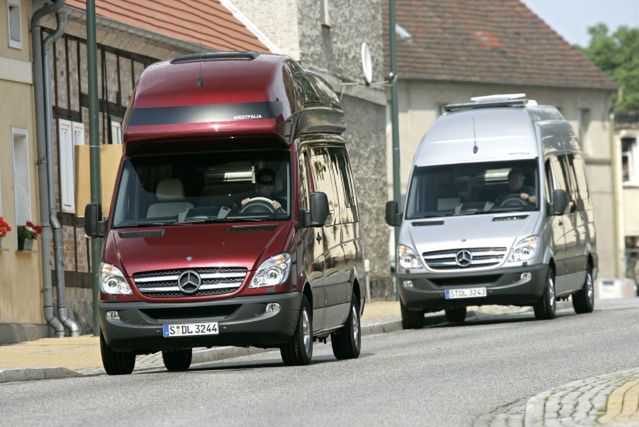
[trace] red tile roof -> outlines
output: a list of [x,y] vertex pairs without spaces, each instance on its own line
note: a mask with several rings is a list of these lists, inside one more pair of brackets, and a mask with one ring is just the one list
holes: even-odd
[[[570,45],[541,19],[518,0],[396,0],[396,22],[412,35],[412,41],[397,39],[398,78],[411,79],[455,81],[580,88],[616,89],[616,83],[575,48]],[[388,59],[388,0],[385,0],[383,9],[386,53]]]
[[[230,51],[241,50],[268,52],[268,48],[227,9],[217,0],[96,0],[96,14],[103,17],[134,27],[157,33],[166,36],[217,50]],[[66,0],[67,5],[84,11],[87,3],[83,0]]]

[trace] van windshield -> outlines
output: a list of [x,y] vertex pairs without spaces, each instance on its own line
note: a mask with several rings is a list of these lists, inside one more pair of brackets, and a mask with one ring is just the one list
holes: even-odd
[[156,225],[177,225],[191,223],[276,220],[291,218],[290,153],[283,151],[243,151],[239,152],[221,152],[129,158],[125,160],[119,184],[113,216],[113,227],[136,227]]
[[410,219],[505,212],[531,211],[539,210],[539,184],[537,160],[526,160],[522,161],[512,161],[416,167],[413,173],[407,203],[406,219]]

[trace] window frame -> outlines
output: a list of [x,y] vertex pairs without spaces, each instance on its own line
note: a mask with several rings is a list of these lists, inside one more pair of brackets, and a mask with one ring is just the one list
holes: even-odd
[[[33,215],[31,199],[31,178],[30,174],[31,170],[30,164],[29,141],[29,134],[26,129],[15,127],[11,127],[11,140],[12,152],[13,174],[14,205],[14,209],[16,225],[25,225],[27,221],[33,220],[32,215]],[[24,138],[24,145],[26,149],[25,154],[25,164],[20,167],[16,164],[16,149],[17,137]],[[17,186],[16,182],[18,177],[17,175],[20,171],[24,171],[26,175],[26,184],[24,189],[19,189],[22,191],[17,191]],[[19,211],[19,206],[24,207],[26,212],[25,218],[21,218]],[[22,202],[26,200],[26,204]]]
[[[22,49],[22,7],[21,0],[7,0],[7,6],[6,10],[7,14],[7,25],[8,47],[16,49]],[[19,35],[19,40],[15,40],[12,36],[12,27],[11,16],[12,8],[16,8],[18,16],[18,27],[17,32]]]
[[[58,119],[58,159],[60,167],[59,169],[60,203],[61,211],[67,213],[76,213],[76,205],[75,201],[76,193],[75,189],[76,185],[75,166],[75,146],[81,145],[85,145],[84,134],[84,127],[83,123],[66,120],[62,119]],[[62,137],[64,130],[68,130],[70,139],[69,142]],[[66,173],[71,170],[71,177]]]

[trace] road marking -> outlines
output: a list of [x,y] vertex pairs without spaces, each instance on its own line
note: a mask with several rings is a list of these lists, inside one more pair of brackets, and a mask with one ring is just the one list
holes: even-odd
[[616,389],[609,395],[605,414],[598,421],[603,424],[632,424],[636,425],[639,421],[639,378],[634,380],[627,382]]

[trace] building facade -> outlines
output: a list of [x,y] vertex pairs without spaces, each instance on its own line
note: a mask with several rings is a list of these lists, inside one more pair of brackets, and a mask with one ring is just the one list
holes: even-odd
[[[39,255],[43,249],[37,240],[32,251],[17,251],[17,226],[39,218],[37,157],[30,24],[32,14],[47,2],[41,0],[0,0],[0,22],[9,22],[9,29],[0,31],[0,93],[4,94],[0,108],[0,129],[4,136],[0,145],[0,214],[13,229],[2,241],[0,252],[0,344],[47,336],[49,332],[43,315],[42,274],[51,274],[55,286],[55,266],[53,262],[49,271],[41,272]],[[122,120],[137,80],[144,68],[157,61],[204,50],[239,50],[270,51],[242,21],[216,0],[196,8],[166,0],[128,2],[124,0],[102,0],[97,2],[97,58],[99,113],[99,143],[113,147],[122,143]],[[83,333],[91,332],[92,325],[92,305],[90,241],[84,234],[82,213],[85,206],[77,206],[76,146],[89,144],[88,83],[85,1],[67,0],[63,9],[67,16],[64,33],[53,45],[50,62],[52,114],[51,129],[57,217],[62,226],[64,278],[69,315],[78,323]],[[52,34],[58,24],[51,14],[41,20],[44,38]],[[15,15],[16,6],[19,10],[19,20]],[[103,165],[103,171],[114,165]]]
[[0,248],[0,343],[42,336],[46,331],[42,309],[40,252],[41,248],[37,239],[31,250],[18,250],[18,226],[24,226],[28,220],[37,223],[39,216],[37,175],[35,165],[37,161],[31,43],[29,30],[32,5],[31,0],[0,0],[0,79],[0,93],[2,97],[0,104],[0,216],[12,229],[1,239]]
[[[370,263],[370,278],[373,297],[389,296],[390,275],[387,243],[390,230],[384,221],[387,179],[386,175],[387,159],[385,152],[386,95],[382,87],[374,83],[384,81],[383,29],[382,4],[380,0],[353,1],[277,0],[266,2],[255,0],[233,0],[235,7],[251,20],[275,45],[274,50],[291,56],[300,61],[305,68],[318,72],[328,80],[341,98],[344,109],[347,129],[345,136],[348,146],[357,194],[366,255]],[[368,45],[371,56],[373,72],[373,85],[365,86],[361,63],[362,46],[364,42]]]

